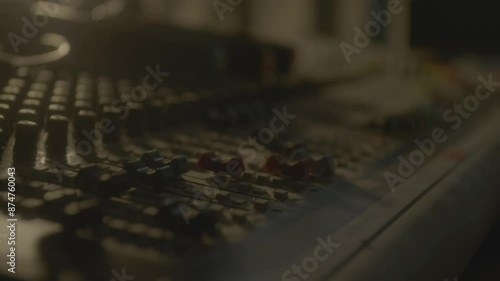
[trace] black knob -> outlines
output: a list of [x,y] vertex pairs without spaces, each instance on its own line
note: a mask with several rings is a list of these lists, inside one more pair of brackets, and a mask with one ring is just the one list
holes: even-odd
[[15,137],[14,154],[14,162],[25,163],[34,163],[36,158],[38,136],[39,132],[39,128],[36,122],[24,120],[22,120],[18,122],[17,121]]
[[49,117],[47,122],[46,129],[48,134],[47,141],[47,148],[48,152],[57,155],[64,155],[66,151],[67,141],[68,128],[69,122],[67,117],[60,115],[53,115]]

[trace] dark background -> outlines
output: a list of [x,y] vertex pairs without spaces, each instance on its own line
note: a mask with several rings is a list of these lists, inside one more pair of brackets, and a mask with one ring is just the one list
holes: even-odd
[[499,19],[500,5],[498,1],[485,0],[465,1],[451,1],[417,0],[412,2],[412,17],[411,21],[412,31],[412,45],[418,47],[434,47],[444,55],[451,55],[462,52],[498,53],[500,49],[500,23]]

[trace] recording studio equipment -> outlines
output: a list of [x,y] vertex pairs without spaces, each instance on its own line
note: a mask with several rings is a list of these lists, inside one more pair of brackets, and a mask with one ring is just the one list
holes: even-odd
[[[183,281],[287,281],[442,280],[460,275],[498,215],[500,196],[498,185],[500,104],[494,90],[496,76],[480,73],[478,80],[459,80],[464,65],[418,60],[415,71],[388,71],[378,62],[336,69],[325,80],[309,80],[297,74],[296,61],[302,59],[294,46],[252,35],[252,28],[229,34],[164,25],[133,13],[146,1],[67,1],[31,38],[17,39],[27,43],[13,44],[9,37],[4,38],[0,55],[0,236],[0,276],[6,280],[43,281],[106,281],[110,280]],[[6,22],[11,22],[25,15],[39,15],[53,1],[24,1]],[[23,34],[23,24],[1,28],[1,32]],[[241,10],[233,14],[252,23],[252,16]],[[323,32],[334,32],[323,17],[319,23]]]

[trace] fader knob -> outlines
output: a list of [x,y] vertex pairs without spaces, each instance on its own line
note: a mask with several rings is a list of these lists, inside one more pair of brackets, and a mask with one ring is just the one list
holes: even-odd
[[39,130],[37,123],[30,121],[22,120],[17,123],[16,128],[15,138],[14,153],[14,161],[22,163],[34,163],[35,159],[36,159],[37,145]]
[[67,140],[68,128],[69,122],[67,117],[60,115],[53,115],[49,117],[47,122],[46,129],[48,134],[47,141],[47,150],[51,153],[58,154],[63,154],[66,152]]

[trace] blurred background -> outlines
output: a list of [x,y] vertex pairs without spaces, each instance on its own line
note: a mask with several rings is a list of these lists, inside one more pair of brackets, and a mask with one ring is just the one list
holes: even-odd
[[[495,23],[495,14],[500,4],[484,0],[470,2],[436,1],[380,0],[275,0],[271,1],[259,0],[151,0],[133,1],[117,0],[99,1],[65,0],[36,1],[30,0],[1,0],[0,16],[3,23],[0,27],[2,49],[7,53],[15,52],[7,35],[13,32],[20,35],[24,23],[21,19],[32,12],[42,16],[52,9],[57,9],[56,13],[49,13],[50,19],[47,25],[42,28],[44,32],[56,31],[78,35],[78,40],[85,41],[73,45],[101,49],[107,47],[111,53],[121,51],[118,46],[139,47],[140,41],[146,45],[152,43],[152,38],[163,38],[171,42],[195,40],[197,45],[201,45],[200,34],[206,36],[243,37],[291,48],[295,52],[292,72],[302,78],[319,79],[333,76],[350,71],[358,71],[360,65],[377,64],[400,70],[402,66],[414,63],[415,53],[430,52],[434,55],[447,58],[466,53],[492,54],[499,48],[498,27]],[[373,14],[381,15],[390,5],[398,8],[399,13],[391,15],[390,23],[371,38],[370,44],[360,52],[351,55],[352,60],[348,64],[340,46],[343,42],[355,47],[356,26],[364,31],[367,24],[375,20]],[[20,47],[21,54],[40,49],[38,45],[22,43]],[[143,46],[144,53],[152,48]],[[120,36],[134,41],[120,40]],[[104,35],[106,29],[112,36]],[[144,38],[140,39],[137,33],[141,33]],[[59,3],[59,8],[50,7]],[[70,27],[69,22],[77,25]],[[80,28],[85,25],[84,33]],[[158,26],[166,27],[158,30]]]
[[[60,5],[50,18],[47,25],[42,28],[44,32],[56,31],[61,33],[78,35],[76,40],[85,41],[72,45],[77,48],[83,45],[88,49],[94,44],[96,49],[108,48],[110,52],[122,51],[116,46],[139,44],[137,33],[149,38],[164,38],[169,41],[177,41],[195,40],[197,45],[202,45],[200,38],[227,37],[241,37],[291,48],[294,52],[293,73],[299,77],[313,79],[327,78],[339,73],[354,70],[367,63],[388,64],[399,64],[409,62],[408,54],[411,44],[410,16],[412,12],[409,1],[397,1],[402,11],[396,15],[392,15],[390,24],[382,29],[365,50],[352,56],[353,60],[349,65],[339,46],[342,42],[354,45],[355,27],[360,27],[363,31],[367,23],[373,20],[372,12],[378,13],[387,9],[388,0],[316,0],[312,1],[290,0],[276,0],[272,1],[258,0],[231,1],[221,0],[214,1],[204,0],[156,0],[130,1],[120,0],[98,1],[67,0],[35,1],[29,0],[13,1],[0,1],[6,8],[0,9],[0,17],[4,23],[0,27],[3,50],[10,53],[15,52],[6,36],[12,32],[20,35],[24,24],[22,19],[29,11],[43,15],[50,11],[52,5]],[[30,54],[41,47],[22,43],[20,47],[20,54]],[[120,40],[120,35],[136,42]],[[417,41],[425,45],[426,41],[418,38]],[[146,40],[142,40],[142,44],[152,44]],[[104,35],[106,29],[112,36]],[[145,54],[149,47],[143,46]],[[158,26],[166,27],[159,31]],[[85,25],[84,31],[78,29]],[[422,14],[422,19],[428,15]]]

